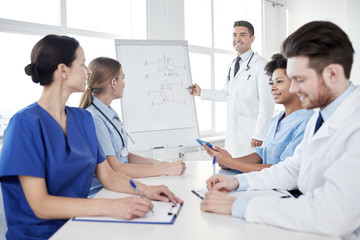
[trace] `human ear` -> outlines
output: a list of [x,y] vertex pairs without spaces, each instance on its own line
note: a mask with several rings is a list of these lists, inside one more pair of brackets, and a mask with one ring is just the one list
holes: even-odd
[[339,78],[342,72],[344,75],[342,66],[339,64],[331,64],[327,66],[326,66],[324,70],[323,71],[322,75],[325,80],[329,80],[327,81],[332,84],[336,82]]
[[254,42],[255,38],[255,36],[251,36],[250,39],[252,44]]
[[64,64],[62,63],[58,65],[57,70],[59,74],[62,78],[66,78],[68,73],[68,67]]
[[117,79],[113,78],[110,83],[111,87],[114,88],[115,88],[116,84],[116,80]]

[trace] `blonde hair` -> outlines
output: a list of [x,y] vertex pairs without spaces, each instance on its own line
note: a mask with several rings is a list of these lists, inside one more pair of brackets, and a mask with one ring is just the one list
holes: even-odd
[[119,75],[121,69],[121,65],[118,61],[111,58],[105,57],[99,57],[92,60],[89,65],[89,68],[92,72],[90,76],[87,80],[87,88],[83,94],[80,103],[79,107],[84,109],[91,105],[92,100],[93,96],[102,92],[111,81],[111,80]]

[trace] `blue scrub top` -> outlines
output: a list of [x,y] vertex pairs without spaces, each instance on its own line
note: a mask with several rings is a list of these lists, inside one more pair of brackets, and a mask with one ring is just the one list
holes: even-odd
[[[128,148],[128,142],[126,133],[123,129],[123,125],[118,115],[114,109],[109,106],[109,107],[101,101],[101,100],[94,96],[92,100],[93,105],[91,105],[86,109],[91,113],[93,117],[96,130],[97,137],[101,147],[103,151],[106,156],[116,156],[120,163],[128,163],[128,156],[122,156],[121,152],[123,148]],[[90,192],[89,197],[93,197],[103,187],[94,174],[94,177]],[[114,124],[118,131],[114,127],[106,118],[107,117]],[[123,138],[119,136],[118,130]],[[96,108],[97,106],[100,110],[100,111]],[[123,145],[122,138],[124,142]]]
[[6,235],[7,239],[47,239],[64,224],[67,219],[61,220],[47,220],[37,218],[27,202],[18,178],[19,175],[39,177],[45,179],[49,195],[79,198],[86,198],[90,188],[96,165],[104,161],[105,157],[98,143],[92,117],[87,111],[77,108],[66,107],[67,121],[67,135],[65,135],[61,127],[52,116],[36,103],[34,103],[13,116],[4,134],[3,145],[0,161],[0,178],[8,230]]
[[256,147],[255,151],[262,159],[264,164],[276,164],[281,161],[283,161],[288,157],[293,155],[294,151],[297,146],[301,141],[303,137],[306,126],[308,121],[315,111],[312,110],[301,109],[292,113],[286,117],[282,119],[285,113],[284,110],[279,114],[273,118],[266,136],[261,147]]

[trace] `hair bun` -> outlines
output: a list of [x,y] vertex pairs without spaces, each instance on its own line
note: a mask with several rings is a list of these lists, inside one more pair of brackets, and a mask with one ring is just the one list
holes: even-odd
[[37,66],[35,63],[31,63],[26,66],[24,70],[27,75],[32,77],[33,82],[38,83],[40,82],[39,74]]

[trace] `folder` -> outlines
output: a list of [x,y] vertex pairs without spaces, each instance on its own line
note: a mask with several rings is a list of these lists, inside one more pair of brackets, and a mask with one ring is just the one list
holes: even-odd
[[102,222],[123,223],[127,223],[150,224],[174,224],[176,219],[179,214],[183,204],[174,204],[170,202],[151,201],[154,206],[153,212],[148,212],[144,218],[138,218],[130,220],[126,220],[118,219],[110,217],[76,217],[71,220],[75,221],[87,221]]

